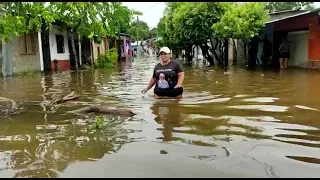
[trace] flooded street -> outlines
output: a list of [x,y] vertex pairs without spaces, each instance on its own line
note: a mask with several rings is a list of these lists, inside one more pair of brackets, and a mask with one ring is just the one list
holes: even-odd
[[[217,70],[208,70],[202,67],[202,60],[190,67],[185,66],[184,94],[182,100],[170,99],[152,99],[153,89],[144,95],[139,92],[145,88],[152,74],[154,65],[159,61],[152,57],[139,59],[119,65],[115,70],[86,70],[79,72],[64,72],[45,75],[34,74],[1,78],[0,87],[0,96],[12,99],[21,107],[25,108],[20,113],[0,118],[0,177],[320,177],[320,171],[320,95],[320,73],[303,70],[286,70],[282,72],[260,71],[251,72],[241,69],[232,69],[227,74]],[[95,115],[74,115],[66,112],[86,106],[86,103],[102,104],[112,107],[128,108],[137,114],[131,118],[114,116],[105,116],[103,129],[95,129]],[[68,102],[55,109],[50,109],[45,104],[55,98],[63,96],[73,91],[81,95],[80,99]]]

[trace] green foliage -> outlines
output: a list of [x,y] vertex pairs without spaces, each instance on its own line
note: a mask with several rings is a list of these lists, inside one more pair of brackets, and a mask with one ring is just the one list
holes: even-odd
[[163,47],[166,46],[165,42],[163,40],[159,40],[155,42],[155,46],[159,47]]
[[315,2],[267,2],[266,5],[266,7],[269,13],[279,12],[282,11],[293,10],[303,8],[308,8],[310,9],[314,3]]
[[166,24],[166,16],[165,16],[161,18],[160,18],[159,22],[157,26],[157,31],[159,36],[165,36],[166,32],[166,28],[165,30]]
[[134,37],[134,40],[137,40],[138,37],[138,41],[147,39],[149,36],[149,28],[146,22],[142,21],[138,20],[140,21],[135,21],[132,23],[128,33],[133,37]]
[[269,16],[265,8],[264,3],[258,2],[248,2],[241,4],[235,4],[230,7],[221,18],[221,20],[213,25],[212,28],[214,31],[215,37],[224,38],[233,38],[237,39],[248,40],[258,34],[259,30],[262,28],[269,18]]
[[113,68],[116,63],[118,59],[118,53],[116,48],[114,48],[110,49],[107,53],[99,55],[95,63],[95,67],[98,68]]
[[45,26],[46,29],[51,29],[52,23],[55,19],[55,15],[52,13],[52,9],[45,7],[43,2],[5,2],[1,3],[0,10],[0,38],[2,38],[6,41],[10,41],[12,35],[19,36],[23,34],[23,33],[27,33],[36,30],[41,30],[42,26]]
[[152,38],[153,38],[157,37],[158,33],[158,32],[157,28],[152,28],[149,32],[149,34],[147,39]]
[[[214,65],[214,58],[220,65],[225,56],[226,56],[222,50],[222,45],[225,39],[230,38],[242,39],[242,40],[247,41],[257,34],[269,17],[264,3],[254,2],[243,3],[221,2],[168,2],[163,16],[157,26],[158,33],[163,39],[162,41],[158,41],[156,45],[165,45],[175,50],[182,49],[186,50],[186,56],[188,60],[192,61],[193,53],[192,47],[196,45],[200,47],[205,58],[209,61],[211,65]],[[211,46],[207,45],[210,41]],[[215,41],[211,41],[214,37]]]
[[177,7],[176,11],[173,14],[173,22],[174,32],[174,39],[181,44],[184,42],[190,44],[205,43],[208,39],[212,37],[213,33],[211,26],[217,22],[218,22],[220,18],[223,14],[225,10],[226,3],[216,2],[205,2],[207,3],[199,2],[192,2],[188,3],[184,3]]
[[18,36],[31,31],[47,29],[51,29],[54,22],[59,22],[66,25],[64,29],[71,29],[81,36],[85,36],[92,40],[95,35],[100,38],[106,35],[114,36],[123,29],[130,29],[130,22],[133,21],[133,16],[137,14],[141,15],[141,12],[133,11],[124,6],[119,2],[45,2],[4,2],[0,4],[0,38],[4,38],[8,42],[12,35]]
[[97,116],[96,119],[96,123],[95,124],[97,129],[101,129],[103,125],[103,120],[105,119],[101,116]]

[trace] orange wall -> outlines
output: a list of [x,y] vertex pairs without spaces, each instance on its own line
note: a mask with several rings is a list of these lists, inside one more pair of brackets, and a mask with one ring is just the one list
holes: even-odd
[[320,16],[316,15],[316,16],[311,17],[309,21],[310,21],[309,32],[309,37],[308,46],[309,50],[308,54],[309,60],[320,60],[320,25],[318,24],[318,20],[320,17]]
[[51,70],[54,71],[61,71],[70,70],[70,61],[68,60],[58,60],[57,63],[58,63],[57,66],[58,64],[58,69],[55,68],[55,62],[53,61],[51,61]]

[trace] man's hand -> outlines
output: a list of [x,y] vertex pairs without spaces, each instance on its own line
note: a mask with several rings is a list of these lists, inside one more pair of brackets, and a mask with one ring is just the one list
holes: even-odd
[[141,93],[145,94],[148,90],[147,88],[146,88],[142,90]]
[[173,88],[177,89],[175,88],[181,88],[183,86],[180,85],[177,85]]

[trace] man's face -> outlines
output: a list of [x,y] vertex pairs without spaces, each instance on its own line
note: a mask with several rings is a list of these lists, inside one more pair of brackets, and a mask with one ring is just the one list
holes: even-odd
[[159,76],[160,79],[163,80],[165,79],[165,76],[162,72]]
[[169,59],[170,58],[169,54],[168,54],[164,52],[160,52],[160,57],[162,62],[166,63]]

